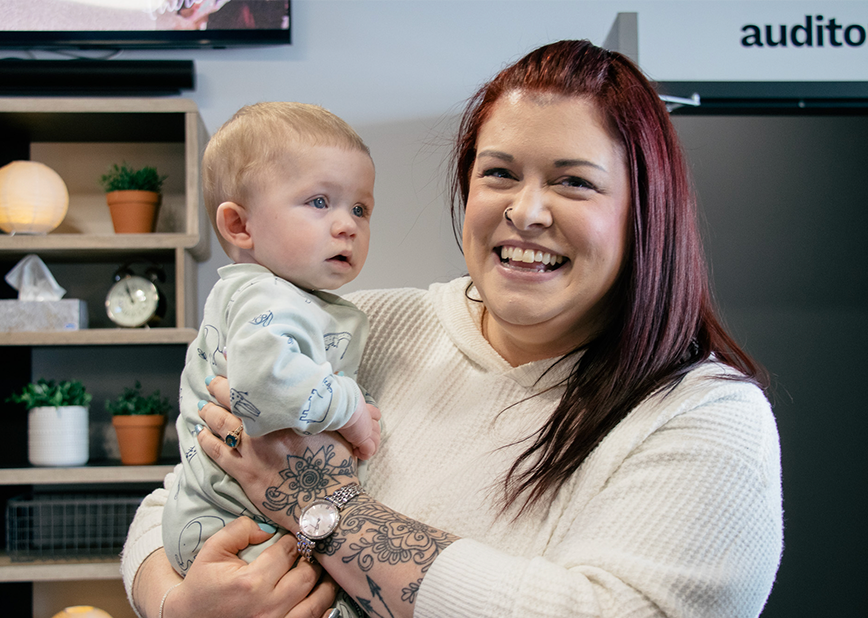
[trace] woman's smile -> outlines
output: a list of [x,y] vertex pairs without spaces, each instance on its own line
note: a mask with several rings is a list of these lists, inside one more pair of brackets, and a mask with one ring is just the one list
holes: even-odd
[[522,270],[531,270],[537,272],[549,272],[560,268],[565,262],[564,256],[545,250],[523,247],[505,244],[495,248],[495,254],[499,256],[501,263],[504,267]]

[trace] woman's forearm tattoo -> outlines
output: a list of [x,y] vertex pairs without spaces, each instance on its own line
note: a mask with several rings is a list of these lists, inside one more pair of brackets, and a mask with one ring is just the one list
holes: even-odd
[[[365,573],[370,596],[363,594],[356,595],[355,600],[370,616],[393,616],[384,598],[381,585],[372,577],[376,572],[373,567],[384,565],[395,567],[410,565],[418,567],[410,571],[420,574],[401,589],[401,602],[414,604],[423,578],[438,555],[458,537],[431,527],[398,513],[363,494],[354,500],[343,511],[338,532],[327,539],[317,543],[317,551],[324,555],[334,555],[342,550],[342,561],[346,564],[354,563]],[[344,484],[355,475],[353,458],[336,461],[334,445],[327,445],[314,452],[307,448],[301,457],[288,455],[286,468],[279,471],[280,481],[266,490],[263,508],[273,512],[282,511],[291,517],[299,517],[300,506],[325,495],[332,486]]]
[[[423,576],[440,553],[458,538],[400,514],[369,498],[361,496],[342,518],[339,533],[332,536],[318,550],[327,555],[334,555],[349,541],[341,561],[348,564],[355,562],[362,571],[368,572],[378,564],[396,566],[402,564],[415,564]],[[402,601],[413,604],[423,577],[419,577],[417,581],[411,582],[402,589]],[[369,585],[376,587],[375,583],[369,577]],[[364,606],[364,599],[356,599]]]
[[331,460],[335,458],[334,445],[327,445],[314,452],[307,448],[301,457],[291,455],[287,455],[287,467],[279,472],[280,484],[267,488],[262,505],[264,509],[274,512],[283,511],[289,516],[297,518],[300,513],[299,503],[306,503],[325,495],[329,487],[345,483],[346,478],[352,477],[354,473],[354,465],[351,457],[335,463]]

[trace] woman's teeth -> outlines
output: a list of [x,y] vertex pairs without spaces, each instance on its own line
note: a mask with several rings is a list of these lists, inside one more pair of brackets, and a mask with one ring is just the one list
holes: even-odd
[[530,264],[535,263],[541,263],[544,265],[557,265],[562,264],[565,258],[560,255],[556,255],[546,252],[502,246],[500,252],[502,261],[508,260],[518,262],[522,262]]

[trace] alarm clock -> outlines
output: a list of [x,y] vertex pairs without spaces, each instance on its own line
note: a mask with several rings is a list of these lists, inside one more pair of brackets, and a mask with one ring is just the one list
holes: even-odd
[[165,273],[162,268],[156,265],[149,266],[145,271],[143,276],[134,273],[129,263],[120,267],[114,274],[114,282],[107,292],[105,304],[108,317],[120,327],[132,328],[155,325],[165,316],[167,305],[165,297],[157,286],[157,282],[165,282]]

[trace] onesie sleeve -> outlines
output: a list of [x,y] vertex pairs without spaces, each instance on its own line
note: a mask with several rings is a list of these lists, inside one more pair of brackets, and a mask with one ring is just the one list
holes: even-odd
[[558,538],[538,557],[518,557],[467,538],[450,545],[434,562],[419,590],[414,616],[418,618],[450,617],[524,618],[528,616],[621,618],[627,616],[682,618],[702,616],[754,617],[759,614],[771,589],[782,550],[782,514],[778,433],[767,401],[756,386],[730,383],[718,389],[726,394],[709,398],[676,415],[645,436],[610,434],[579,470],[600,487],[585,505],[568,504],[563,513],[551,512],[549,516],[560,517]]
[[230,384],[231,412],[243,420],[245,433],[258,436],[280,429],[291,428],[302,434],[336,430],[345,425],[362,400],[361,391],[351,376],[336,375],[336,369],[325,358],[325,343],[333,344],[324,331],[322,310],[291,286],[272,278],[266,278],[237,290],[226,310],[226,340],[227,376]]

